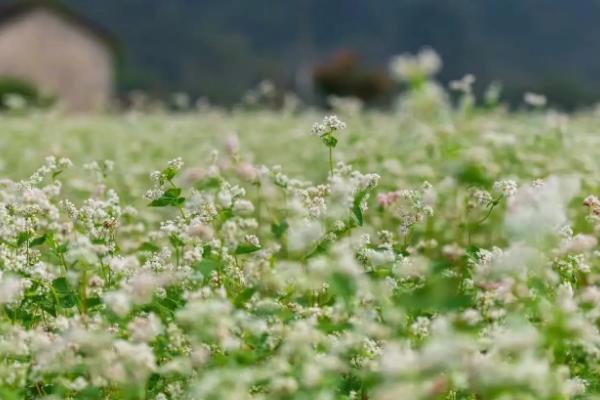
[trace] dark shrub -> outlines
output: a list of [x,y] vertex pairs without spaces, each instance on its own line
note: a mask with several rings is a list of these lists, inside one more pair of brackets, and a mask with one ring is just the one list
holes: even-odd
[[26,81],[15,78],[4,77],[0,79],[0,109],[2,110],[10,108],[9,102],[10,96],[19,96],[23,101],[25,107],[48,107],[54,102],[54,98],[51,96],[43,93],[34,85]]

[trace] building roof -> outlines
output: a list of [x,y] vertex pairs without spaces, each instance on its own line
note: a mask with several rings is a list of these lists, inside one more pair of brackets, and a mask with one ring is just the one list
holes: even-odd
[[105,28],[83,15],[70,8],[59,1],[53,0],[22,0],[6,5],[0,5],[0,27],[5,24],[28,13],[37,9],[44,9],[49,10],[68,21],[78,26],[96,37],[107,45],[112,51],[117,51],[118,43],[115,36]]

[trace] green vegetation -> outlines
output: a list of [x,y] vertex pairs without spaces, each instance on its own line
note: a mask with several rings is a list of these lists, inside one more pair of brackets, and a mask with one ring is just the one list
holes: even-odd
[[393,72],[412,88],[397,100],[394,112],[363,111],[355,100],[336,99],[335,116],[299,108],[245,111],[210,108],[184,113],[133,111],[117,115],[65,116],[56,111],[10,111],[1,115],[0,246],[0,397],[4,399],[335,399],[360,400],[591,399],[600,397],[598,362],[600,351],[600,262],[597,237],[600,230],[600,172],[598,117],[592,110],[566,115],[545,108],[543,96],[528,93],[522,112],[509,113],[490,96],[484,108],[475,107],[469,76],[453,84],[460,101],[452,106],[445,91],[427,78],[438,69],[434,54],[426,51],[419,56],[396,58]]

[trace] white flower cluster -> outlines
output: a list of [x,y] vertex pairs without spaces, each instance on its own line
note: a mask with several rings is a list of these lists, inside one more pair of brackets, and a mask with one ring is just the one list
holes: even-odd
[[392,76],[401,81],[407,80],[408,81],[418,78],[426,78],[435,74],[442,68],[442,61],[438,54],[431,48],[423,48],[416,55],[406,54],[395,56],[390,63],[390,69]]
[[[336,102],[336,107],[352,120],[354,134],[341,144],[336,164],[319,150],[320,143],[305,136],[315,112],[229,111],[207,106],[189,115],[135,113],[78,119],[35,111],[2,119],[11,140],[0,139],[0,166],[7,177],[0,182],[0,399],[146,399],[151,400],[272,399],[425,400],[592,399],[600,396],[600,379],[597,366],[600,353],[600,249],[600,187],[595,118],[589,111],[567,116],[539,109],[515,114],[493,104],[477,109],[452,105],[443,89],[427,79],[441,66],[431,52],[398,63],[398,72],[416,86],[402,95],[394,111],[359,110],[351,101]],[[332,115],[315,125],[314,134],[327,139],[330,155],[345,124]],[[83,172],[59,156],[44,158],[47,151],[70,155]],[[470,78],[456,86],[471,97]],[[104,161],[103,149],[113,149],[114,162]],[[173,154],[183,154],[162,166],[155,159],[170,160]],[[209,148],[216,143],[224,144],[222,153]],[[44,164],[37,170],[29,164],[35,159]]]
[[346,124],[340,120],[337,116],[333,115],[328,115],[330,116],[325,116],[322,122],[313,124],[313,126],[311,130],[311,134],[315,136],[322,137],[326,135],[331,135],[336,132],[346,129]]

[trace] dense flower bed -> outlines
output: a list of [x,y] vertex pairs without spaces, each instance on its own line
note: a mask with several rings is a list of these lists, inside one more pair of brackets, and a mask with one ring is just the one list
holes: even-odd
[[[337,116],[322,117],[309,110],[256,111],[204,109],[192,114],[132,113],[120,116],[80,117],[28,113],[0,117],[4,129],[0,159],[6,179],[0,181],[0,389],[1,399],[39,398],[56,399],[555,399],[592,398],[600,393],[598,363],[600,356],[600,263],[597,240],[600,229],[598,118],[592,110],[569,116],[545,110],[540,97],[529,97],[530,110],[509,113],[491,98],[484,109],[473,107],[469,76],[453,85],[462,94],[459,105],[452,108],[443,89],[417,73],[421,69],[400,59],[393,64],[410,78],[411,89],[391,112],[360,111],[356,101],[335,101]],[[52,153],[32,175],[24,172],[45,153]]]

